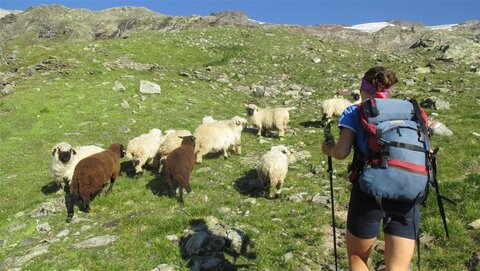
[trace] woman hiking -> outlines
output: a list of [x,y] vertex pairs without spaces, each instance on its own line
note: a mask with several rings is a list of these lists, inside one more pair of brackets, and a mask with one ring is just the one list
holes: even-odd
[[[367,261],[374,242],[380,230],[382,219],[385,242],[384,262],[387,271],[402,270],[408,270],[415,248],[415,242],[418,232],[420,215],[418,203],[414,202],[405,202],[382,200],[380,205],[374,197],[364,193],[360,188],[354,177],[350,198],[347,221],[347,228],[346,241],[349,266],[349,270],[368,270]],[[353,146],[360,157],[365,157],[368,146],[366,134],[360,120],[360,111],[358,105],[353,105],[345,109],[339,120],[340,135],[337,143],[322,143],[322,152],[337,159],[345,159],[349,154]],[[398,82],[395,73],[380,66],[376,66],[369,69],[364,75],[361,82],[360,93],[363,101],[370,98],[388,98],[393,85]]]

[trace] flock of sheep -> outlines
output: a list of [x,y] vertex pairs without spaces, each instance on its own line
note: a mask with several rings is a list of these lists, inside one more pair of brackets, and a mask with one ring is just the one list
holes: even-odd
[[[187,193],[191,192],[189,180],[195,163],[202,163],[202,159],[205,155],[222,151],[224,158],[228,158],[228,151],[232,149],[235,154],[241,154],[241,134],[248,121],[244,118],[235,116],[228,120],[216,120],[209,116],[204,118],[193,134],[186,130],[167,130],[163,136],[159,129],[152,129],[147,133],[131,139],[126,148],[121,144],[115,143],[105,150],[97,146],[89,146],[73,147],[65,142],[58,143],[53,147],[50,169],[53,180],[60,188],[59,192],[65,191],[69,194],[66,201],[68,215],[67,221],[71,220],[74,214],[74,203],[81,201],[80,209],[88,213],[90,198],[100,192],[109,180],[110,184],[107,193],[112,191],[112,187],[120,172],[120,159],[126,156],[133,164],[135,168],[135,175],[140,176],[143,172],[143,168],[147,165],[158,170],[168,187],[168,196],[175,196],[175,188],[179,188],[179,201],[183,203],[183,188]],[[288,169],[288,161],[289,149],[283,145],[276,145],[263,155],[257,167],[258,178],[270,198],[276,197],[280,194]],[[246,104],[246,112],[254,126],[258,127],[258,135],[275,130],[280,137],[284,136],[290,117],[288,108],[261,108],[254,104]],[[334,98],[323,101],[322,108],[325,117],[339,116],[346,107],[358,101],[357,92],[352,92],[354,99]]]

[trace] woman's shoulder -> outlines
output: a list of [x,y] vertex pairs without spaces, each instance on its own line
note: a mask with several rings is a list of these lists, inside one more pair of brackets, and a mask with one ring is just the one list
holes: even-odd
[[356,104],[348,106],[344,111],[343,114],[344,115],[357,114],[359,106]]

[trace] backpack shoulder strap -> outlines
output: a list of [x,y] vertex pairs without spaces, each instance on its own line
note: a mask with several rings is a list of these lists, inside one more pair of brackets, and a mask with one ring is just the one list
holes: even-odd
[[411,102],[413,106],[414,114],[417,120],[420,125],[421,132],[426,135],[428,135],[428,125],[427,127],[428,119],[425,113],[421,110],[419,105],[417,101],[415,99],[411,99],[410,102]]

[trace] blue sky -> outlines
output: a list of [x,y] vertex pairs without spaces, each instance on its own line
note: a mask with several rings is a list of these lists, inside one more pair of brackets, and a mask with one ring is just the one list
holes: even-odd
[[341,24],[357,24],[398,19],[422,22],[427,25],[435,25],[459,23],[469,20],[480,20],[480,0],[370,0],[366,1],[360,0],[155,0],[64,0],[0,0],[0,8],[7,9],[16,9],[23,10],[30,6],[37,6],[43,4],[59,4],[73,8],[85,8],[93,10],[100,10],[112,7],[123,6],[143,6],[163,14],[188,16],[193,14],[202,15],[208,15],[214,12],[226,10],[242,10],[252,19],[265,22],[291,24],[310,25],[336,23]]

